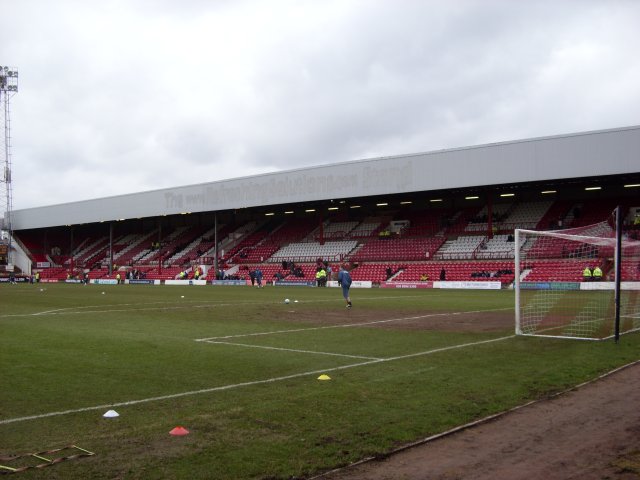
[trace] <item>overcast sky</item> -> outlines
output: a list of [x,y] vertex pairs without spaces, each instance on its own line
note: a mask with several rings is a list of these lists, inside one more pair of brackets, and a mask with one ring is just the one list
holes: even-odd
[[238,177],[321,164],[640,124],[640,1],[636,0],[474,0],[0,0],[0,64],[19,69],[19,93],[11,98],[13,209],[18,209]]

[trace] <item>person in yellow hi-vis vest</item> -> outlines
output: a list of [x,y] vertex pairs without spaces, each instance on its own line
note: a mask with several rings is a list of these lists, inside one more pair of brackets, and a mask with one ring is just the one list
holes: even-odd
[[595,281],[599,281],[602,279],[603,273],[599,266],[596,266],[593,270],[592,275],[592,279]]
[[583,271],[583,281],[591,281],[592,279],[592,272],[590,267],[588,266],[586,266]]
[[326,272],[324,268],[321,268],[317,271],[316,276],[317,286],[320,287],[326,287],[326,283],[327,279]]

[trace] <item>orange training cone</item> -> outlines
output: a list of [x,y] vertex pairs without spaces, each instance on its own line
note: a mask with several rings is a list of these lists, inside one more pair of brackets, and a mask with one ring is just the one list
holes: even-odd
[[181,426],[176,426],[176,427],[172,429],[169,433],[174,436],[183,436],[189,434],[189,431],[185,428]]

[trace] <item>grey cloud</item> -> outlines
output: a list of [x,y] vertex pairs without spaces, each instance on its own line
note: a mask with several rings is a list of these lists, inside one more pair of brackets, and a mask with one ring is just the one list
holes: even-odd
[[[562,2],[372,0],[315,2],[290,0],[225,2],[109,1],[99,4],[67,0],[54,4],[27,0],[13,4],[13,22],[0,18],[0,27],[9,39],[4,49],[21,72],[21,90],[13,101],[15,209],[47,203],[216,180],[281,169],[584,130],[640,124],[640,63],[638,59],[640,3],[626,0],[608,2],[567,0]],[[52,199],[35,196],[31,185],[53,181],[64,187]],[[93,185],[89,190],[75,187],[84,183]]]

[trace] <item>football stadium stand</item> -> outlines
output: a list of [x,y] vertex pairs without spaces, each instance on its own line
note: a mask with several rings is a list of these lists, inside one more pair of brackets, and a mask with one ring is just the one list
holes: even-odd
[[[252,219],[233,225],[219,224],[218,229],[219,265],[226,275],[248,280],[250,271],[260,267],[265,282],[277,279],[313,282],[319,261],[330,262],[335,273],[343,262],[351,264],[353,280],[370,281],[374,283],[438,281],[443,271],[447,281],[474,281],[493,280],[509,286],[514,280],[513,261],[516,246],[513,232],[516,227],[537,230],[576,228],[594,224],[609,216],[619,199],[579,201],[560,200],[504,203],[453,209],[399,210],[390,215],[354,217],[350,220],[328,218],[323,220],[295,218],[263,221]],[[33,231],[18,232],[18,237],[44,281],[79,277],[87,271],[90,279],[114,278],[118,272],[123,278],[134,269],[141,278],[166,280],[174,279],[183,271],[192,279],[196,266],[206,264],[211,267],[215,253],[215,230],[212,226],[182,225],[160,231],[155,224],[146,229],[123,232],[114,238],[112,252],[109,252],[109,236],[93,228],[76,231],[72,239],[66,239],[58,230],[44,234]],[[563,281],[582,281],[585,252],[575,252],[571,241],[560,239],[543,243],[534,238],[521,246],[529,261],[522,272],[521,279],[528,282]],[[599,265],[608,279],[612,274],[612,248],[602,247],[593,251],[589,266]],[[623,264],[625,279],[640,280],[639,262]],[[602,222],[591,234],[613,235],[612,225]],[[206,278],[215,279],[216,273],[211,271]],[[110,254],[114,264],[109,275]]]

